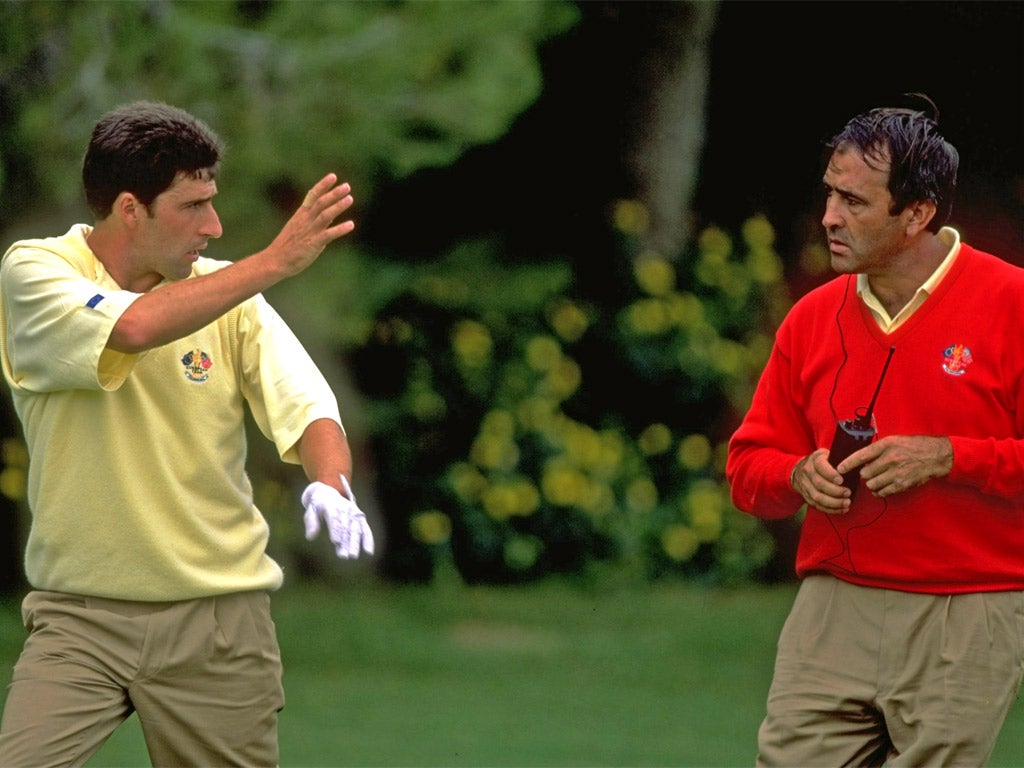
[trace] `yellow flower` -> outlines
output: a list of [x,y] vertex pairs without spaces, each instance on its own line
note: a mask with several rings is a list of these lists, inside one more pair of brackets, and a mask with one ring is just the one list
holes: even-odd
[[456,324],[452,332],[451,340],[454,351],[461,364],[471,368],[482,368],[489,362],[493,345],[493,341],[487,327],[481,323],[473,320],[462,320]]
[[555,367],[562,360],[562,351],[559,342],[551,336],[542,335],[533,337],[527,342],[525,355],[528,364],[536,371],[545,372]]
[[554,420],[558,407],[558,401],[549,397],[535,396],[524,399],[517,405],[516,412],[517,419],[524,429],[535,431],[543,431],[549,428]]
[[487,413],[482,420],[480,427],[480,431],[498,438],[510,439],[515,434],[515,421],[511,413],[505,410],[495,409]]
[[14,466],[6,466],[0,473],[0,494],[11,500],[17,501],[25,498],[26,492],[26,473],[23,468]]
[[774,229],[767,217],[762,214],[758,214],[751,217],[744,222],[741,228],[741,233],[748,246],[752,248],[769,248],[773,245],[775,237]]
[[604,430],[599,434],[600,442],[600,450],[593,464],[592,468],[595,473],[607,479],[614,479],[620,474],[624,465],[626,453],[626,448],[624,440],[621,434],[614,430]]
[[519,515],[527,516],[534,513],[539,509],[541,500],[540,493],[532,481],[524,477],[519,477],[514,480],[512,484],[512,488],[516,498],[516,502],[515,507]]
[[665,425],[660,423],[656,423],[649,426],[642,431],[637,440],[638,446],[643,453],[647,455],[658,455],[664,453],[671,447],[672,437],[671,430]]
[[754,281],[763,284],[773,284],[781,280],[783,275],[783,268],[782,263],[777,254],[772,249],[765,247],[752,247],[746,259],[746,265],[750,275]]
[[588,485],[588,481],[585,475],[579,470],[573,467],[563,460],[554,459],[546,464],[541,479],[541,490],[545,498],[553,504],[560,506],[573,506],[583,497]]
[[517,445],[510,440],[499,438],[489,434],[483,433],[477,436],[470,448],[470,459],[479,467],[492,470],[506,470],[514,468],[519,462],[519,450]]
[[27,448],[21,439],[13,438],[5,438],[0,445],[0,457],[6,466],[28,467],[29,459]]
[[719,276],[718,285],[727,296],[736,299],[741,299],[745,297],[751,288],[751,278],[747,270],[738,264],[730,262],[723,267]]
[[646,231],[649,225],[649,214],[645,206],[637,200],[619,200],[614,206],[612,214],[613,224],[619,231],[629,235],[639,235]]
[[427,545],[445,544],[450,538],[452,530],[452,523],[448,515],[436,509],[431,509],[416,513],[410,519],[409,523],[410,531],[415,539]]
[[737,342],[727,339],[718,339],[713,343],[711,353],[711,362],[714,369],[720,373],[727,375],[735,375],[740,371],[745,358],[745,348]]
[[612,512],[615,508],[615,494],[611,487],[604,482],[594,481],[589,483],[581,497],[577,502],[576,506],[595,517],[602,517]]
[[678,562],[684,562],[693,557],[699,546],[699,540],[692,530],[681,524],[668,525],[662,532],[661,537],[662,549],[670,558]]
[[714,227],[707,227],[698,235],[698,246],[703,258],[720,262],[726,260],[732,252],[732,241],[728,234],[720,228]]
[[627,307],[625,311],[625,320],[630,330],[641,335],[657,335],[667,330],[670,325],[670,318],[666,303],[658,299],[652,298],[637,300]]
[[456,495],[466,502],[475,502],[488,484],[483,474],[479,472],[477,468],[466,462],[459,462],[451,466],[448,472],[448,479]]
[[628,509],[635,513],[647,513],[654,509],[658,502],[658,491],[654,483],[648,478],[638,478],[629,483],[625,492],[625,502]]
[[674,266],[659,256],[648,255],[640,257],[633,265],[634,277],[639,287],[651,296],[660,297],[671,293],[676,284],[676,274]]
[[712,452],[710,441],[704,434],[690,434],[681,441],[678,450],[678,457],[680,465],[687,470],[697,471],[706,467],[711,460]]
[[422,389],[409,394],[408,398],[409,408],[412,413],[419,421],[424,422],[439,421],[445,417],[447,410],[447,403],[439,393],[429,389]]
[[560,338],[568,342],[574,342],[583,336],[589,326],[589,319],[586,313],[574,303],[566,299],[562,299],[555,302],[549,310],[549,320],[553,328]]
[[506,483],[496,483],[486,487],[481,496],[481,502],[485,510],[490,517],[500,521],[505,520],[517,513],[517,498],[514,488]]
[[576,466],[591,469],[600,461],[602,450],[602,440],[590,426],[576,422],[565,423],[564,446],[567,458]]
[[716,483],[709,481],[695,483],[687,494],[683,502],[687,512],[691,527],[700,541],[714,541],[721,535],[725,502],[722,496],[722,491]]
[[664,298],[664,305],[671,323],[683,329],[688,329],[702,322],[704,318],[704,308],[699,298],[691,293],[675,293]]
[[546,390],[559,400],[564,400],[574,393],[580,386],[582,379],[582,372],[580,366],[572,359],[563,357],[548,373],[545,379]]

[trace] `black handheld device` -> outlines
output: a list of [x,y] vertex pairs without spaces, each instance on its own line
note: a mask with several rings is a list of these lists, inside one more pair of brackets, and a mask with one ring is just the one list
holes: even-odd
[[[835,467],[844,459],[857,450],[870,444],[877,431],[872,422],[872,416],[875,403],[895,348],[891,346],[872,399],[866,409],[858,408],[855,412],[855,418],[838,422],[828,458],[830,464]],[[843,474],[843,485],[851,490],[851,500],[859,484],[859,467]]]

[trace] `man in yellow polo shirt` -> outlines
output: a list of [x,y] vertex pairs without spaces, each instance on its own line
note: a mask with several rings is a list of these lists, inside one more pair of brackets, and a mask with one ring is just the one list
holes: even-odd
[[117,108],[97,122],[83,162],[83,182],[95,225],[76,225],[62,236],[14,243],[0,262],[0,358],[30,452],[28,499],[33,518],[24,560],[31,591],[22,605],[28,637],[13,674],[0,727],[0,765],[82,765],[130,713],[137,711],[153,765],[277,765],[277,713],[283,705],[281,662],[267,595],[282,584],[282,570],[266,553],[268,526],[254,502],[246,470],[245,405],[284,461],[302,465],[310,483],[302,497],[308,538],[324,525],[341,558],[373,552],[373,536],[350,490],[351,456],[334,394],[313,361],[260,292],[312,265],[327,245],[353,230],[352,220],[337,221],[353,204],[349,186],[329,173],[308,192],[303,203],[267,248],[233,263],[205,258],[199,253],[223,232],[213,202],[223,146],[216,134],[189,113],[162,103],[138,102]]

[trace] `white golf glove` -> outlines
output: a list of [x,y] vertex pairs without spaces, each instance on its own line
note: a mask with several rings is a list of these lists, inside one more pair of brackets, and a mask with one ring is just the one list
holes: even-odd
[[307,540],[311,540],[319,534],[322,519],[326,526],[330,540],[335,545],[337,556],[344,559],[357,558],[361,549],[372,555],[374,551],[374,539],[365,515],[358,507],[353,493],[345,476],[339,475],[348,498],[344,496],[334,488],[324,483],[316,481],[307,486],[300,499],[305,509],[304,520]]

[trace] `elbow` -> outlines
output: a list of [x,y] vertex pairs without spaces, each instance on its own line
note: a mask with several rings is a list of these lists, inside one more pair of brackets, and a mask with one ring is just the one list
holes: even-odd
[[142,324],[134,320],[125,313],[115,324],[111,331],[106,344],[107,348],[126,354],[137,354],[152,348],[157,345],[152,336]]

